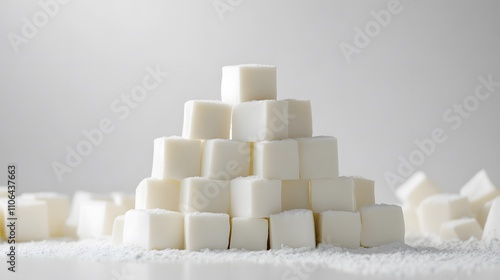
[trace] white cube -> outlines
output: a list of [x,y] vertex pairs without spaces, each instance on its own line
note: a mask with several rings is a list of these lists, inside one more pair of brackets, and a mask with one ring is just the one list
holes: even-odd
[[351,180],[353,180],[356,200],[356,207],[358,211],[363,207],[367,206],[371,206],[375,204],[375,182],[371,180],[358,177],[350,177]]
[[183,213],[203,212],[220,213],[228,213],[230,205],[230,181],[209,179],[200,177],[193,177],[182,180],[179,202],[179,211]]
[[300,179],[314,179],[337,178],[339,175],[337,140],[335,137],[325,136],[318,136],[316,137],[295,139],[298,140],[300,168]]
[[156,209],[142,209],[140,210],[130,210],[126,212],[124,222],[123,243],[128,244],[133,244],[147,250],[179,249],[183,249],[184,241],[184,216],[180,213],[166,210]]
[[422,201],[417,209],[417,213],[421,231],[428,234],[434,234],[438,235],[442,224],[449,221],[466,217],[472,217],[474,216],[467,198],[454,194],[438,194],[429,197]]
[[299,179],[299,157],[297,141],[288,138],[287,140],[258,142],[254,144],[254,154],[253,171],[254,175],[260,176],[264,178],[284,180],[295,180]]
[[278,214],[270,215],[270,245],[271,249],[279,249],[285,246],[293,248],[300,248],[304,247],[311,248],[316,248],[315,231],[315,225],[312,211],[308,210],[290,210]]
[[251,251],[267,250],[268,238],[268,219],[250,218],[231,218],[231,228],[230,249],[243,249]]
[[116,206],[113,202],[103,201],[90,201],[83,204],[80,209],[79,223],[77,229],[77,236],[82,239],[87,238],[99,238],[105,236],[111,235],[114,221],[116,217],[124,214],[127,210],[122,206]]
[[481,240],[483,231],[476,219],[472,218],[465,218],[463,219],[459,219],[446,222],[441,225],[440,233],[440,237],[445,240],[459,240],[466,241],[473,237],[478,240]]
[[[28,200],[20,198],[16,200],[15,213],[17,220],[13,221],[9,220],[11,217],[7,200],[3,200],[0,202],[0,206],[3,218],[3,227],[2,229],[4,238],[10,240],[15,238],[16,243],[17,242],[37,241],[49,239],[49,232],[48,209],[46,201],[32,200]],[[15,222],[15,227],[11,228],[11,222]]]
[[213,138],[229,139],[230,135],[231,120],[232,106],[228,104],[218,101],[196,100],[190,100],[185,103],[184,110],[183,137],[190,139],[215,139]]
[[174,136],[172,137],[165,137],[154,139],[154,149],[152,175],[151,177],[158,179],[172,179],[181,180],[188,177],[200,176],[201,172],[201,150],[202,144],[201,140],[187,139]]
[[404,205],[402,208],[405,224],[405,234],[408,235],[415,235],[420,233],[420,226],[417,213],[417,209],[407,205]]
[[487,219],[493,203],[495,199],[493,199],[487,202],[477,211],[476,218],[481,227],[484,228],[485,224]]
[[114,203],[117,205],[125,207],[128,210],[135,209],[135,201],[136,199],[135,194],[131,194],[118,192],[111,192],[111,197]]
[[301,138],[312,137],[313,133],[312,117],[311,102],[308,100],[297,100],[287,99],[288,105],[289,120],[288,131],[288,138]]
[[396,195],[403,203],[415,208],[418,207],[421,201],[428,197],[436,194],[441,193],[440,189],[429,179],[425,173],[419,171],[414,174],[396,190]]
[[231,196],[231,217],[254,218],[261,218],[268,217],[273,214],[276,214],[282,211],[281,198],[281,193],[282,183],[278,180],[271,180],[253,176],[254,177],[244,177],[233,179],[230,184],[231,188],[230,194]]
[[116,217],[113,224],[111,242],[112,244],[119,245],[123,243],[123,236],[124,224],[124,220],[125,216],[123,215],[121,215]]
[[500,239],[500,196],[493,201],[493,202],[489,213],[484,227],[483,236],[482,240],[483,239],[485,240]]
[[266,100],[256,101],[241,103],[233,107],[232,118],[232,126],[231,139],[244,142],[253,142],[279,140],[288,138],[288,126],[289,122],[288,115],[288,104],[286,101]]
[[500,195],[500,190],[495,187],[491,181],[485,170],[481,170],[464,185],[460,190],[460,194],[468,198],[474,211],[478,211],[487,201],[491,200]]
[[360,209],[362,227],[361,232],[361,245],[365,247],[373,247],[390,243],[397,242],[404,243],[405,231],[405,225],[401,206],[391,205],[380,204],[380,205],[367,206]]
[[191,213],[185,215],[185,250],[195,251],[203,249],[226,250],[229,244],[230,226],[230,220],[229,215],[218,213]]
[[238,177],[249,176],[250,172],[251,150],[250,143],[230,140],[216,139],[211,140],[206,140],[203,145],[202,168],[202,176],[213,179],[224,180],[230,180]]
[[223,102],[231,103],[233,104],[255,100],[277,99],[276,74],[276,66],[264,65],[248,64],[246,65],[223,66],[222,71],[221,94]]
[[46,202],[47,205],[49,229],[49,235],[52,237],[59,237],[64,235],[64,231],[65,223],[69,213],[70,208],[70,204],[68,196],[56,193],[41,193],[25,193],[20,196],[22,199],[31,200],[37,200]]
[[144,178],[140,183],[136,189],[136,196],[135,209],[161,209],[173,211],[178,211],[180,191],[180,180]]
[[309,180],[287,180],[282,182],[281,196],[282,210],[285,211],[297,209],[310,209]]
[[64,234],[65,236],[77,238],[77,228],[79,223],[80,211],[83,204],[90,201],[107,201],[112,202],[113,200],[110,196],[102,194],[93,193],[82,191],[76,191],[72,198],[71,205],[71,209],[67,220],[65,225]]
[[357,248],[360,246],[361,230],[361,220],[359,212],[333,211],[326,211],[319,214],[319,227],[318,242],[321,243],[328,244],[340,247],[351,248]]

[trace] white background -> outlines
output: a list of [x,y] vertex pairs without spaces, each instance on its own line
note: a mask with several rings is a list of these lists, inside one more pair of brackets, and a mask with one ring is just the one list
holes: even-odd
[[[313,105],[314,133],[318,135],[333,135],[339,139],[340,171],[342,175],[358,175],[376,180],[376,195],[379,202],[395,202],[396,199],[383,176],[387,172],[397,173],[400,155],[406,158],[416,149],[415,140],[429,137],[435,128],[442,128],[448,137],[420,167],[445,190],[455,192],[478,170],[485,168],[496,183],[500,185],[500,87],[455,130],[443,118],[444,112],[474,93],[479,77],[491,74],[494,81],[500,81],[500,1],[419,1],[401,0],[401,12],[393,15],[390,22],[348,63],[339,46],[343,42],[354,45],[355,27],[363,29],[373,18],[370,12],[386,9],[389,1],[331,0],[314,1],[284,0],[230,1],[234,6],[219,17],[212,0],[141,0],[73,0],[59,10],[16,54],[8,38],[9,32],[22,36],[23,16],[33,23],[33,15],[42,10],[37,1],[1,0],[0,8],[0,185],[6,183],[6,163],[18,163],[20,191],[54,191],[71,193],[78,189],[102,192],[117,190],[133,192],[139,181],[150,175],[153,138],[181,134],[183,103],[191,99],[220,99],[221,66],[248,63],[274,64],[278,66],[278,98],[310,99]],[[52,168],[52,162],[65,163],[66,146],[74,148],[83,140],[82,130],[96,129],[103,118],[110,118],[116,127],[81,163],[59,181]],[[110,108],[112,102],[141,83],[148,65],[170,72],[170,76],[122,121]]]

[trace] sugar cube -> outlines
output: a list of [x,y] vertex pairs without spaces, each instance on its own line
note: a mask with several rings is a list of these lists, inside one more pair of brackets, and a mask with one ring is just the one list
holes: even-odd
[[184,110],[183,137],[190,139],[215,139],[213,138],[229,139],[230,135],[231,120],[232,106],[228,104],[218,101],[196,100],[191,100],[185,103]]
[[7,220],[9,217],[7,209],[8,209],[8,201],[3,199],[0,203],[0,207],[3,213],[3,223],[4,227],[2,230],[4,233],[5,238],[14,237],[17,242],[35,241],[44,240],[49,238],[49,232],[48,209],[46,201],[36,200],[29,200],[20,198],[16,200],[15,217],[17,218],[15,228],[8,227],[11,221]]
[[248,64],[246,65],[223,66],[222,71],[221,94],[223,103],[224,102],[236,104],[237,103],[255,100],[277,99],[276,80],[276,66],[264,65]]
[[185,215],[185,246],[186,250],[195,251],[203,249],[224,250],[228,248],[230,231],[230,220],[229,215],[220,213],[190,213]]
[[66,221],[64,231],[64,235],[70,237],[77,237],[77,228],[79,223],[80,211],[83,204],[90,201],[112,201],[111,197],[107,195],[87,192],[83,191],[76,191],[73,196],[71,204],[71,207],[68,218]]
[[318,242],[346,248],[357,248],[360,246],[361,230],[361,220],[359,212],[335,211],[326,211],[319,214],[319,223],[318,230],[319,228]]
[[453,220],[446,222],[441,225],[440,234],[441,238],[445,240],[451,240],[456,239],[460,240],[465,241],[473,237],[477,239],[477,240],[481,240],[483,232],[479,224],[476,219],[472,218],[465,218],[461,219]]
[[180,181],[169,179],[162,179],[144,178],[136,189],[136,196],[135,209],[161,209],[173,211],[178,211],[180,190]]
[[254,154],[253,171],[255,175],[270,179],[289,180],[295,180],[299,179],[299,157],[297,141],[288,138],[287,140],[258,142],[254,144]]
[[243,249],[251,251],[266,250],[268,242],[268,219],[252,218],[231,218],[231,228],[230,249]]
[[276,214],[270,216],[270,245],[271,249],[279,249],[285,246],[293,248],[299,248],[303,247],[312,248],[316,247],[314,218],[312,211],[299,209],[297,210],[291,210]]
[[266,179],[254,176],[252,177],[242,177],[234,179],[230,182],[231,188],[230,194],[231,196],[231,213],[232,217],[252,218],[261,218],[268,217],[273,214],[276,214],[282,211],[281,198],[282,183],[278,180]]
[[114,221],[117,216],[122,215],[127,211],[123,206],[116,206],[113,202],[105,201],[90,201],[83,204],[80,209],[79,223],[77,229],[77,234],[79,238],[98,238],[104,236],[111,235]]
[[317,137],[305,138],[300,138],[296,139],[298,142],[300,169],[300,179],[314,179],[337,178],[339,175],[337,143],[337,139],[335,137],[325,136],[315,136]]
[[125,207],[128,211],[135,208],[135,203],[136,197],[135,199],[135,194],[130,194],[118,192],[112,192],[111,195],[112,201],[117,205]]
[[232,126],[231,139],[244,142],[255,142],[288,139],[288,127],[289,123],[288,114],[288,104],[286,101],[266,100],[261,101],[256,101],[241,103],[233,107],[232,118]]
[[312,117],[311,102],[308,100],[297,100],[287,99],[288,105],[288,112],[289,116],[288,135],[289,138],[297,138],[312,137],[313,133]]
[[405,204],[407,204],[415,208],[418,207],[421,201],[430,196],[437,194],[441,192],[439,188],[429,179],[425,173],[419,171],[414,174],[396,190],[396,194],[399,199]]
[[492,204],[495,199],[493,199],[487,202],[477,211],[476,218],[481,227],[484,228],[485,224],[491,208]]
[[284,211],[296,209],[310,209],[309,184],[309,180],[286,180],[282,182],[281,196],[282,210]]
[[483,235],[483,239],[485,240],[500,239],[500,197],[497,197],[493,202],[486,221],[484,228]]
[[112,231],[112,236],[111,240],[112,244],[118,245],[123,243],[123,238],[124,220],[125,216],[123,215],[119,215],[121,216],[117,216],[114,221]]
[[364,247],[373,247],[394,242],[404,243],[405,231],[405,224],[401,206],[393,205],[377,204],[379,205],[367,206],[360,209],[362,227],[361,230],[361,245]]
[[183,249],[184,227],[184,217],[182,213],[159,209],[141,209],[139,210],[130,210],[126,212],[124,220],[123,243],[136,245],[148,250],[179,249]]
[[70,205],[69,198],[65,195],[60,194],[56,193],[25,193],[20,196],[22,199],[31,200],[37,200],[46,202],[47,208],[49,231],[49,235],[52,237],[59,237],[64,235],[64,229],[65,223],[69,213]]
[[222,213],[228,213],[230,205],[230,181],[209,179],[200,177],[193,177],[182,180],[179,202],[179,211],[183,213],[203,212]]
[[405,224],[405,233],[406,235],[419,234],[420,232],[420,226],[417,213],[417,209],[407,205],[404,205],[402,208]]
[[464,185],[460,190],[460,194],[468,198],[474,211],[477,211],[485,203],[490,200],[491,200],[500,195],[500,190],[495,187],[491,181],[485,170],[481,170]]
[[224,180],[230,180],[238,177],[249,176],[250,172],[251,150],[250,143],[231,140],[215,139],[210,140],[206,140],[203,145],[202,168],[202,176],[213,179]]
[[165,137],[154,139],[154,149],[152,175],[151,177],[158,179],[172,179],[181,180],[188,177],[200,176],[201,172],[201,150],[202,144],[201,140],[187,139],[174,136],[172,137]]

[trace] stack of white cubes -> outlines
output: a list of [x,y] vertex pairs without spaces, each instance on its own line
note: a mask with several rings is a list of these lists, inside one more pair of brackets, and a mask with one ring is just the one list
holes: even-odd
[[135,244],[147,249],[185,249],[189,250],[234,248],[252,250],[263,250],[290,247],[315,247],[318,242],[353,248],[361,246],[370,247],[393,242],[404,242],[404,222],[401,207],[391,205],[375,205],[373,181],[352,177],[339,177],[337,139],[329,136],[313,136],[312,117],[310,100],[277,100],[276,67],[260,65],[223,66],[221,91],[222,101],[191,100],[185,104],[182,137],[167,137],[155,139],[152,176],[143,180],[137,188],[135,209],[116,219],[113,230],[113,242]]

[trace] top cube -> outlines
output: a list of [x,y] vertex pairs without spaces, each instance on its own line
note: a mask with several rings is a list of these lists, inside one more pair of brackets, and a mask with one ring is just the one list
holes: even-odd
[[258,100],[274,100],[277,98],[276,75],[276,66],[264,65],[250,64],[246,65],[224,66],[222,70],[221,97],[223,102],[233,104],[237,104],[243,102]]

